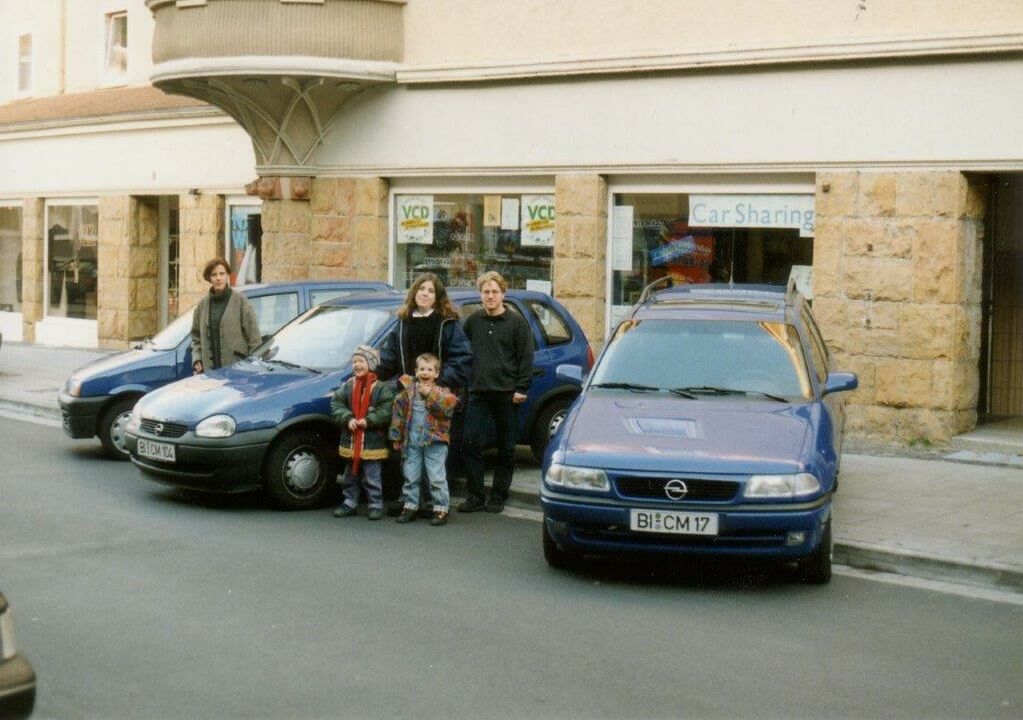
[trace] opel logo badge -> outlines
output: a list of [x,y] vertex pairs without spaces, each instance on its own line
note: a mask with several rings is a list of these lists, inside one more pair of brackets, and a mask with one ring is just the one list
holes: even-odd
[[160,435],[162,434],[165,428],[164,429],[164,424],[160,423],[156,423],[153,429],[155,434]]
[[685,498],[688,493],[688,488],[685,482],[680,479],[672,479],[667,482],[664,487],[665,494],[668,499],[677,501]]

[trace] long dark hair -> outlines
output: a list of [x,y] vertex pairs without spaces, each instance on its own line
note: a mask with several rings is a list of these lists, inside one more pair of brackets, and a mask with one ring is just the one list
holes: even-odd
[[415,296],[421,286],[428,281],[432,282],[435,292],[435,302],[434,309],[439,312],[443,318],[458,318],[459,314],[448,297],[444,284],[437,275],[431,272],[424,272],[415,278],[407,293],[405,304],[395,312],[400,319],[407,319],[417,308]]

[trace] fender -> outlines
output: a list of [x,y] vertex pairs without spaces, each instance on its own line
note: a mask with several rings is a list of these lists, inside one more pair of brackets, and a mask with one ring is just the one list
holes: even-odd
[[533,403],[527,419],[526,427],[531,428],[537,414],[547,403],[553,399],[563,396],[573,399],[581,393],[581,388],[566,385],[562,385],[557,387],[553,388],[542,395]]
[[109,391],[110,399],[119,399],[120,396],[131,394],[145,395],[156,388],[138,383],[132,383],[115,387]]
[[339,434],[339,430],[330,416],[318,413],[310,413],[289,418],[281,422],[277,426],[277,434],[275,438],[283,433],[297,426],[315,426],[321,429],[329,428],[332,434]]

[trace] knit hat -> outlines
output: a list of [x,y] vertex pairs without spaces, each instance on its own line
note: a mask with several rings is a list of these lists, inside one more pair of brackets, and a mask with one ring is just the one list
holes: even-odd
[[352,356],[358,356],[362,357],[368,365],[371,372],[376,370],[380,362],[380,355],[377,349],[364,344],[357,347]]

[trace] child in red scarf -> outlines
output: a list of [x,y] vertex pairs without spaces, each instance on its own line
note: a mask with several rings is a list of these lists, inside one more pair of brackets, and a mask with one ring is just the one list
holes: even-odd
[[351,517],[356,515],[360,492],[359,478],[361,473],[369,504],[368,519],[379,520],[383,515],[383,505],[381,471],[383,460],[387,458],[386,432],[390,423],[394,393],[389,384],[378,381],[375,371],[380,361],[378,350],[366,345],[360,345],[353,354],[352,361],[353,376],[340,386],[333,396],[331,404],[332,417],[341,427],[339,454],[349,461],[341,483],[344,500],[334,511],[335,517]]

